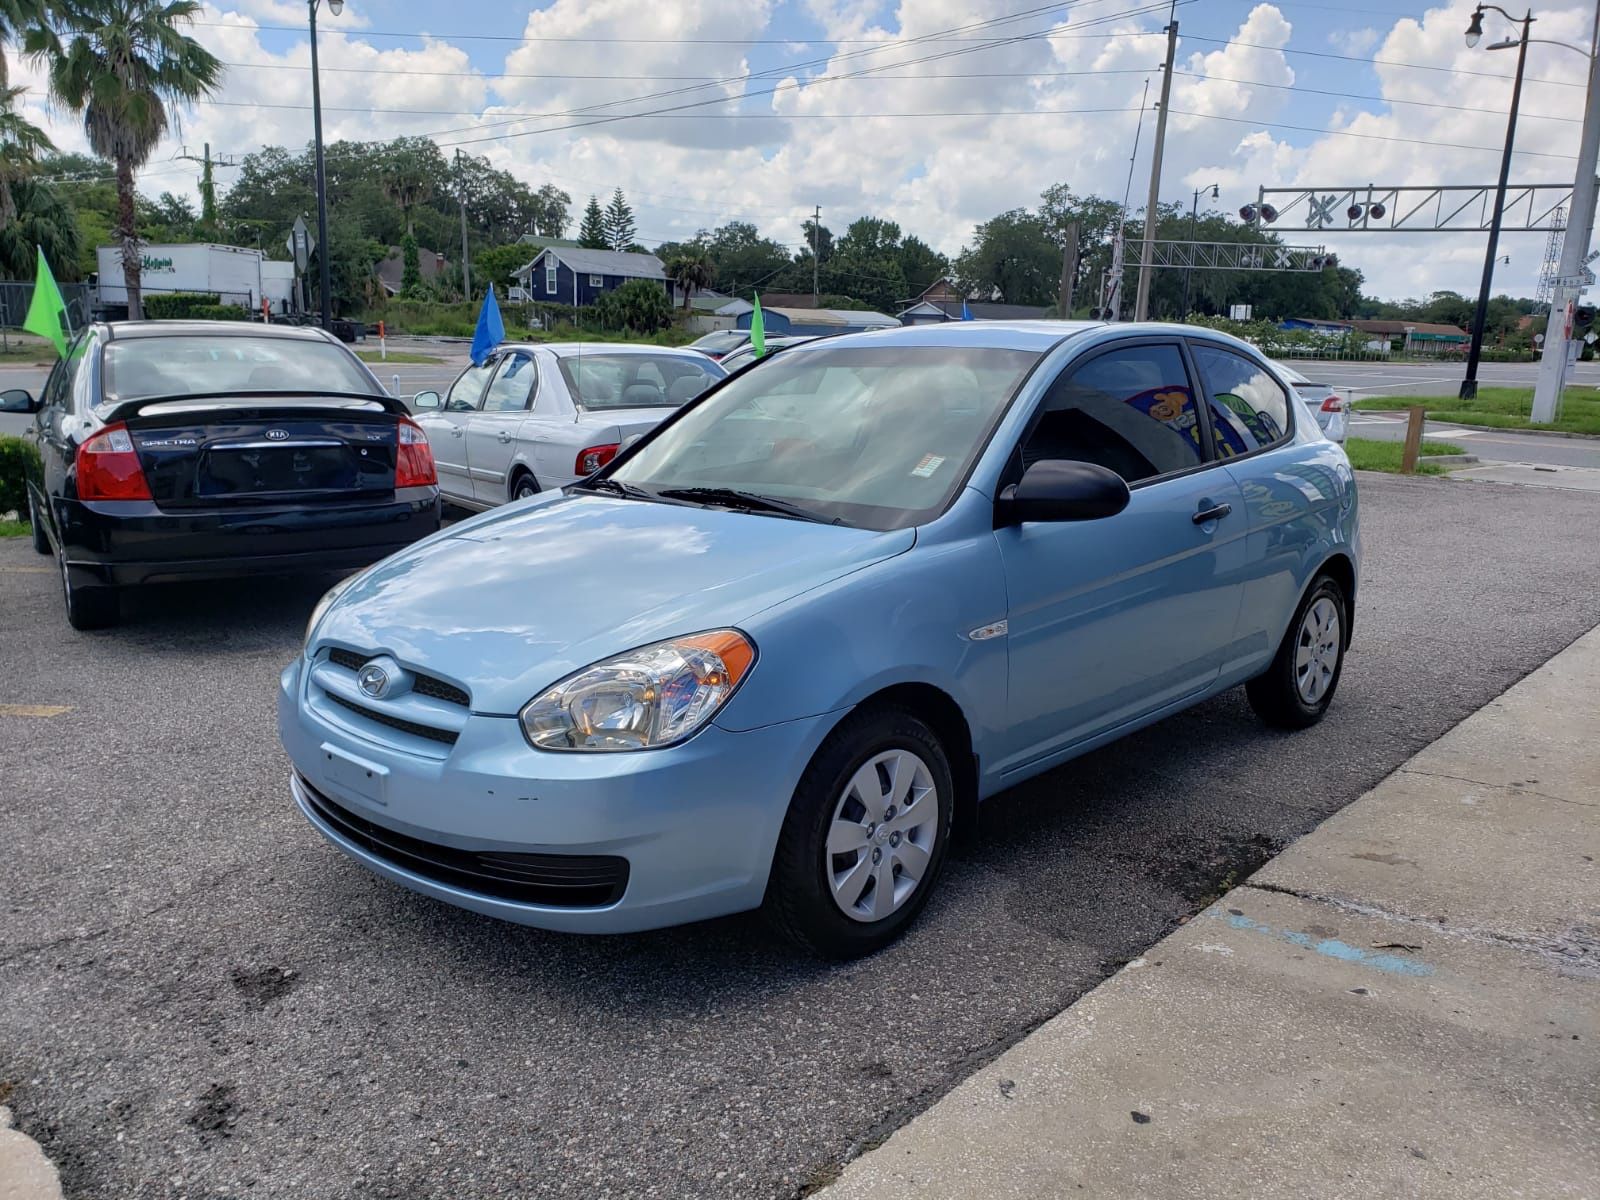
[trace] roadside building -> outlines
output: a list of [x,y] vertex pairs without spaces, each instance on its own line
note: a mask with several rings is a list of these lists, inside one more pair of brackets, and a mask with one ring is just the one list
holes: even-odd
[[601,295],[616,290],[633,279],[645,279],[660,285],[674,303],[681,303],[681,293],[667,278],[663,262],[653,254],[550,245],[542,250],[526,264],[513,273],[519,287],[532,300],[582,307],[592,305]]

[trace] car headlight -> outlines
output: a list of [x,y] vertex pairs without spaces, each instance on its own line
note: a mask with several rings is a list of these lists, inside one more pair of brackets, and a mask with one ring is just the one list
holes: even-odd
[[684,739],[708,722],[732,694],[755,661],[755,646],[736,630],[716,630],[651,644],[602,660],[564,679],[530,701],[519,714],[526,737],[536,749],[564,751],[629,751],[665,746]]
[[334,601],[361,575],[357,573],[342,580],[329,589],[316,604],[307,623],[303,646],[303,650],[309,648],[311,640],[320,621]]

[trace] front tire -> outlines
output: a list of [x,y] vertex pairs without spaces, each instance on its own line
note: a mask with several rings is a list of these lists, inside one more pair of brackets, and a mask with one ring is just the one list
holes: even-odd
[[778,842],[765,904],[767,916],[782,933],[814,953],[829,959],[849,959],[872,953],[898,938],[915,918],[935,888],[948,846],[955,799],[953,778],[944,749],[932,729],[916,715],[902,708],[884,707],[857,711],[839,725],[816,752],[797,786]]
[[1349,604],[1342,585],[1328,574],[1317,577],[1302,599],[1271,666],[1264,673],[1246,684],[1247,697],[1254,711],[1266,724],[1285,729],[1304,729],[1320,721],[1330,705],[1339,681],[1348,640]]
[[28,511],[33,547],[38,554],[45,555],[52,554],[53,548],[42,525],[34,499],[30,493],[28,497]]

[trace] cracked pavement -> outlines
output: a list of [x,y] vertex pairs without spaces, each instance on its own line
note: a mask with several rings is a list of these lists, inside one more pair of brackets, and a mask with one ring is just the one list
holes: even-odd
[[84,636],[65,627],[55,578],[21,539],[0,543],[0,704],[71,706],[53,718],[0,716],[9,754],[0,810],[6,867],[0,885],[0,1098],[59,1165],[67,1196],[349,1197],[790,1196],[820,1182],[1251,871],[1600,620],[1600,497],[1577,492],[1506,488],[1362,475],[1365,575],[1345,677],[1328,721],[1308,734],[1276,735],[1257,723],[1235,691],[996,798],[910,938],[866,962],[828,966],[795,957],[748,916],[641,936],[583,940],[495,923],[389,886],[325,846],[293,809],[273,728],[273,687],[326,580],[159,588],[139,597],[124,629]]

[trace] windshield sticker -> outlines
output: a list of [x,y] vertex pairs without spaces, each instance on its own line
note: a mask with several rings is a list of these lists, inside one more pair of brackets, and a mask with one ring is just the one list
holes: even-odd
[[912,476],[927,478],[933,476],[946,459],[942,456],[929,454],[924,456],[910,472]]

